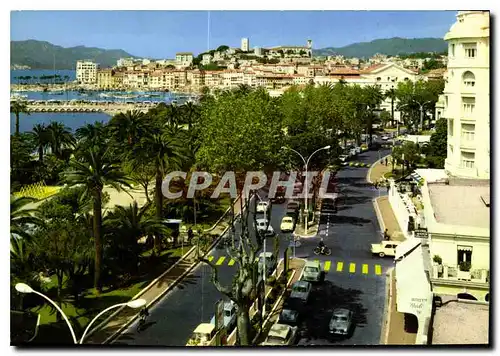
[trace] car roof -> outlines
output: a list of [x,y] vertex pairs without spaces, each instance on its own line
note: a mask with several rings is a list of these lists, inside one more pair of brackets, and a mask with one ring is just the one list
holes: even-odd
[[263,253],[260,253],[259,257],[264,257],[262,256],[271,257],[273,256],[273,253],[271,252],[265,252],[267,253],[261,252]]
[[318,261],[310,260],[306,262],[305,267],[312,266],[316,267],[320,265],[320,262]]
[[286,325],[277,323],[273,325],[272,326],[268,334],[268,336],[275,336],[281,338],[286,338],[286,337],[288,333],[291,328],[289,325]]
[[255,220],[259,223],[263,223],[261,222],[267,223],[268,221],[268,219],[260,218]]
[[397,245],[401,243],[400,241],[382,241],[383,244],[395,244]]
[[284,216],[282,220],[293,220],[293,218],[289,216]]
[[294,283],[292,287],[298,286],[301,287],[305,287],[307,288],[310,284],[309,282],[305,281],[298,281]]
[[350,310],[345,308],[337,308],[333,310],[332,316],[347,316],[350,312]]
[[266,204],[266,205],[270,203],[266,201],[261,201],[257,204],[261,205],[259,204]]
[[224,310],[233,310],[236,306],[236,304],[232,301],[228,301],[224,303]]
[[203,324],[199,324],[194,331],[194,333],[199,333],[203,334],[207,333],[210,334],[215,329],[215,325],[214,325],[210,323],[201,323]]

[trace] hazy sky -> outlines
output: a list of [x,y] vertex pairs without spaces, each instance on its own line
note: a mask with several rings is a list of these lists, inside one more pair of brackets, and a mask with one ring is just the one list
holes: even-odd
[[[381,38],[399,37],[410,38],[433,37],[443,37],[455,20],[456,11],[258,11],[210,11],[210,48],[215,48],[220,45],[240,46],[241,37],[249,37],[251,46],[305,45],[307,39],[313,39],[313,48],[336,47]],[[11,40],[22,40],[31,39],[42,40],[66,47],[82,45],[110,49],[122,49],[136,56],[159,58],[172,58],[178,51],[190,51],[196,54],[207,50],[208,18],[208,11],[12,11],[11,16]]]

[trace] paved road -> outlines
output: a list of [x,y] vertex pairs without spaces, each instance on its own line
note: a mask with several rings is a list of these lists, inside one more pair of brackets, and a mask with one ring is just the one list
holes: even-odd
[[[380,241],[380,229],[372,201],[380,193],[365,181],[368,168],[346,168],[337,173],[337,184],[340,189],[338,211],[334,214],[331,203],[325,202],[320,222],[320,235],[324,233],[324,241],[332,250],[331,256],[313,256],[312,250],[320,238],[310,239],[297,250],[298,257],[320,259],[325,275],[325,281],[314,288],[310,305],[301,329],[305,336],[298,342],[302,345],[368,345],[379,344],[385,300],[385,271],[392,266],[392,261],[372,257],[369,251],[370,243]],[[355,311],[356,327],[351,337],[346,339],[331,339],[328,334],[328,325],[333,308],[338,306],[347,306]],[[360,155],[358,161],[371,163],[378,159],[379,153],[370,151]],[[388,151],[381,151],[383,156]],[[386,194],[381,189],[380,194]]]
[[[371,199],[379,194],[365,183],[367,168],[345,168],[337,174],[338,184],[341,190],[340,205],[337,214],[330,214],[325,210],[320,221],[320,231],[328,231],[324,241],[333,249],[332,255],[327,257],[312,256],[312,250],[318,241],[318,237],[301,241],[302,245],[296,249],[296,257],[317,258],[324,262],[323,267],[328,270],[324,285],[315,291],[316,302],[312,304],[312,309],[305,329],[309,329],[308,336],[302,343],[311,344],[331,344],[322,334],[325,320],[329,318],[328,312],[333,304],[346,303],[357,308],[359,323],[352,337],[343,344],[378,344],[380,335],[385,293],[384,272],[392,263],[371,257],[368,244],[379,240],[379,228]],[[184,280],[151,309],[146,327],[139,333],[135,322],[114,344],[169,346],[184,346],[196,326],[202,322],[209,322],[214,313],[215,303],[222,297],[210,281],[211,267],[201,264]],[[230,285],[236,267],[223,249],[216,248],[209,254],[218,266],[219,278],[222,284]],[[276,232],[285,213],[285,204],[272,206],[271,224]],[[379,152],[367,152],[360,155],[356,161],[371,163],[378,159]],[[289,234],[277,233],[280,240],[280,259],[288,244]],[[267,250],[272,252],[273,246],[272,239],[267,240]],[[350,273],[351,263],[355,263],[355,273]],[[254,217],[250,213],[249,220]],[[240,229],[237,223],[236,230]]]

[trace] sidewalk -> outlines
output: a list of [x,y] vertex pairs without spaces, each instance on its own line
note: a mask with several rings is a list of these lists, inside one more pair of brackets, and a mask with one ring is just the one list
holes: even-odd
[[389,236],[391,237],[391,240],[400,241],[404,241],[405,239],[404,235],[400,228],[391,206],[387,196],[377,198],[374,202],[375,208],[382,232],[388,229]]
[[[164,274],[160,276],[138,294],[131,299],[141,298],[146,300],[146,305],[149,308],[160,299],[192,270],[198,264],[198,254],[194,246],[175,264],[167,270]],[[104,344],[109,342],[129,325],[137,316],[139,311],[131,308],[123,307],[103,321],[96,327],[97,331],[89,334],[85,341],[88,344]],[[224,218],[212,228],[204,231],[214,236],[214,243],[217,238],[229,225],[229,221]],[[235,214],[239,214],[241,210],[239,198],[235,203],[234,210]],[[214,246],[210,246],[207,251],[202,251],[207,254]]]
[[397,297],[395,276],[394,273],[391,273],[392,281],[391,285],[392,287],[389,292],[392,296],[390,305],[388,309],[388,313],[391,314],[387,316],[388,323],[386,326],[386,332],[385,339],[383,342],[384,344],[393,345],[414,345],[416,340],[416,333],[410,333],[405,331],[405,314],[397,311],[396,302]]

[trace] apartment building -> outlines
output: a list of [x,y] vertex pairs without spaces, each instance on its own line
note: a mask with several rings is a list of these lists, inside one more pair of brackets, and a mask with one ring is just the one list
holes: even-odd
[[193,62],[193,53],[189,52],[178,52],[180,53],[176,53],[176,62],[178,66],[182,67],[186,67],[190,66]]
[[133,58],[121,58],[117,60],[117,66],[120,67],[124,67],[133,66],[135,61],[135,59]]
[[490,126],[490,97],[489,88],[490,84],[489,41],[489,13],[480,11],[460,11],[457,16],[457,21],[450,29],[445,38],[449,45],[447,79],[444,91],[445,107],[443,115],[448,121],[448,138],[447,157],[444,168],[453,176],[484,179],[490,179],[490,142],[489,138]]
[[248,52],[249,50],[249,39],[247,38],[242,38],[241,41],[241,50],[244,52]]
[[103,89],[110,89],[114,88],[114,83],[115,85],[113,78],[114,72],[115,71],[110,68],[105,68],[107,69],[98,69],[97,72],[97,84],[98,88]]
[[76,79],[79,84],[97,84],[97,74],[98,64],[90,60],[78,60],[76,64]]

